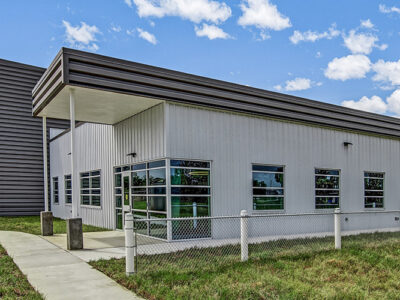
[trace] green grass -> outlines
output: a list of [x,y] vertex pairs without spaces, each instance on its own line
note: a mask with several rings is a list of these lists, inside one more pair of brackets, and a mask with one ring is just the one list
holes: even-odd
[[253,245],[249,248],[250,258],[248,262],[240,263],[239,246],[227,246],[214,249],[195,249],[182,251],[172,254],[138,257],[138,274],[129,277],[125,276],[125,259],[99,260],[90,264],[129,289],[148,299],[400,299],[400,233],[375,233],[343,238],[342,243],[343,248],[339,251],[333,249],[333,238],[285,241],[279,241],[257,245]]
[[36,291],[35,291],[26,278],[18,268],[13,261],[7,254],[4,248],[0,244],[0,299],[28,299],[32,300],[39,299],[43,299],[41,295]]
[[[20,216],[18,217],[0,217],[0,230],[7,231],[17,231],[29,233],[37,235],[41,235],[40,216]],[[66,233],[66,221],[58,218],[53,218],[53,230],[54,234]],[[89,225],[83,225],[83,232],[88,232],[105,231],[109,229],[106,229]]]

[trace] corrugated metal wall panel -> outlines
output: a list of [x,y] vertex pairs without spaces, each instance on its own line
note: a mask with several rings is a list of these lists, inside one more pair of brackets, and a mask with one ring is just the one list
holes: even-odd
[[[364,171],[374,171],[385,172],[385,209],[389,210],[400,209],[400,186],[397,182],[400,175],[400,140],[390,139],[297,124],[231,113],[171,104],[167,104],[169,113],[168,140],[167,156],[180,158],[212,160],[212,215],[238,215],[243,208],[252,212],[252,178],[251,167],[253,163],[285,165],[285,212],[289,213],[316,212],[314,198],[314,168],[329,168],[341,170],[341,208],[345,211],[357,211],[364,210],[364,190],[363,181]],[[352,146],[344,147],[344,141],[352,142]],[[324,220],[333,226],[333,220]],[[224,229],[215,229],[221,233]],[[394,218],[389,218],[391,223]]]
[[[42,139],[42,119],[32,117],[32,90],[36,83],[45,71],[44,69],[8,61],[0,59],[0,215],[28,215],[37,214],[44,209]],[[68,122],[61,120],[48,119],[48,128],[68,128]]]
[[[84,223],[109,228],[115,228],[115,211],[113,197],[113,166],[128,164],[138,161],[164,157],[164,139],[163,134],[164,130],[163,105],[158,105],[121,122],[116,126],[86,123],[76,128],[77,164],[78,168],[77,173],[81,172],[100,169],[102,184],[102,208],[81,207],[81,215]],[[59,177],[60,204],[52,206],[53,215],[62,218],[67,218],[71,216],[71,206],[65,204],[64,175],[70,174],[70,135],[68,133],[50,142],[50,155],[51,159],[50,170],[50,177]],[[137,152],[137,158],[130,158],[126,153]]]
[[[115,125],[115,140],[116,150],[115,165],[121,165],[126,164],[163,157],[165,156],[164,137],[164,104],[160,104],[138,114]],[[134,151],[137,154],[135,158],[126,154],[133,153]]]
[[[86,123],[76,128],[77,164],[77,177],[82,172],[94,170],[101,170],[102,208],[80,207],[80,214],[85,224],[90,224],[98,226],[112,227],[113,221],[113,217],[110,213],[113,207],[112,198],[112,185],[106,184],[112,180],[113,141],[113,127],[109,125],[93,124]],[[50,156],[51,160],[50,171],[50,178],[58,177],[59,183],[59,204],[52,203],[52,210],[55,216],[66,219],[71,216],[71,205],[65,205],[65,196],[64,175],[70,175],[70,134],[68,133],[50,142]],[[78,181],[74,186],[79,186],[79,178]]]

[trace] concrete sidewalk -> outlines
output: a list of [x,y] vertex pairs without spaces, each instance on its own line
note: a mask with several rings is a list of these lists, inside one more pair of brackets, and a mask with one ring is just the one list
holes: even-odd
[[119,285],[114,281],[102,273],[94,269],[85,262],[68,252],[52,244],[39,236],[18,232],[0,231],[0,243],[6,250],[20,269],[27,277],[32,286],[40,292],[48,300],[59,299],[140,299],[136,295]]

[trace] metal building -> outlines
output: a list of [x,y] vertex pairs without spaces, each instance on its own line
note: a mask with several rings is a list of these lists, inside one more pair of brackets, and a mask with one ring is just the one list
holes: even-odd
[[[123,227],[124,213],[133,212],[135,218],[152,219],[142,233],[168,240],[195,238],[236,236],[235,229],[216,226],[210,222],[194,223],[184,236],[174,223],[161,221],[168,217],[238,215],[243,208],[253,214],[294,213],[329,211],[339,207],[344,211],[376,211],[400,209],[400,186],[396,183],[400,175],[400,119],[354,110],[338,106],[178,72],[85,52],[63,48],[33,89],[33,115],[37,117],[56,118],[71,121],[71,128],[50,141],[51,210],[58,218],[82,217],[84,223],[116,229]],[[372,224],[367,217],[355,218],[345,226],[349,231],[357,224],[357,228],[387,228],[399,225],[399,220],[387,215]],[[311,232],[317,228],[329,227],[332,223],[321,217],[310,227],[305,223],[294,227],[300,232]],[[255,233],[268,230],[255,225],[249,229]]]
[[[32,90],[36,83],[43,74],[46,69],[0,59],[0,216],[21,215],[38,215],[44,208],[43,160],[42,143],[42,125],[41,118],[32,118]],[[67,121],[50,119],[48,123],[50,137],[50,129],[65,129],[68,125]]]

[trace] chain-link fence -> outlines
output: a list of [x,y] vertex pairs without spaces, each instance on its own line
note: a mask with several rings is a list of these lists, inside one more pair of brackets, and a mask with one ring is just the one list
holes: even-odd
[[[343,242],[357,241],[361,243],[365,240],[385,238],[384,234],[379,235],[375,232],[393,232],[387,237],[400,239],[400,211],[375,211],[342,213],[338,212],[331,212],[300,214],[283,214],[251,215],[212,217],[168,219],[134,219],[133,224],[133,231],[126,231],[133,236],[133,245],[135,256],[135,272],[152,272],[160,268],[171,270],[176,270],[192,268],[222,267],[227,264],[234,263],[251,259],[255,260],[272,259],[277,256],[311,253],[316,253],[322,251],[329,251],[339,247],[343,236]],[[335,215],[338,223],[335,227]],[[134,259],[128,256],[128,260]]]

